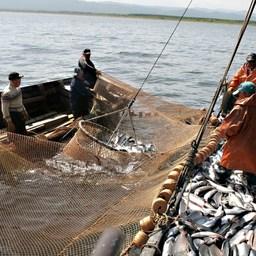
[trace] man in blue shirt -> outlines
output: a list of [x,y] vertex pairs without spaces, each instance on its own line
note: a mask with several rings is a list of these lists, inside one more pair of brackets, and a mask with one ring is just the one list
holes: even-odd
[[81,117],[85,116],[89,114],[91,109],[90,109],[92,104],[93,94],[89,87],[89,83],[85,81],[84,74],[81,68],[78,67],[74,69],[74,76],[71,82],[71,104],[72,112],[75,118]]

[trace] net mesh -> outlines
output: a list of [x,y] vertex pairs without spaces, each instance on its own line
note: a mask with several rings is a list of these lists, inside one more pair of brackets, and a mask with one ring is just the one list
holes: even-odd
[[[198,131],[198,122],[204,112],[192,109],[176,104],[166,103],[143,92],[136,102],[132,118],[135,126],[137,137],[145,143],[152,143],[157,147],[157,152],[153,154],[140,154],[133,156],[127,153],[115,151],[101,143],[109,136],[109,129],[113,128],[113,119],[116,124],[116,118],[112,118],[107,129],[89,122],[85,122],[72,139],[67,143],[54,142],[39,138],[1,132],[0,155],[0,214],[1,218],[0,241],[0,247],[1,255],[90,255],[101,232],[110,227],[119,227],[125,235],[124,248],[128,245],[139,228],[138,221],[149,214],[152,201],[167,173],[170,167],[186,155],[192,139]],[[136,92],[131,87],[115,86],[115,82],[102,81],[104,93],[100,94],[106,96],[101,100],[114,103],[106,110],[114,110],[121,107],[117,99],[124,96],[127,100],[121,104],[127,104],[128,98]],[[133,132],[129,118],[125,118],[120,129],[130,134]],[[130,169],[126,167],[135,162]],[[94,136],[88,136],[84,133],[88,133]],[[111,90],[112,96],[108,96]]]

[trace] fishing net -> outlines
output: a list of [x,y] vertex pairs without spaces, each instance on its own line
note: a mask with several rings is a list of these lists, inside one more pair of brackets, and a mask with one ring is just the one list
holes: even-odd
[[[67,143],[62,143],[45,140],[45,136],[32,137],[0,132],[0,214],[1,218],[0,241],[0,255],[90,255],[102,231],[109,227],[116,227],[122,230],[125,235],[124,248],[128,245],[139,228],[138,221],[150,213],[151,203],[167,173],[170,167],[186,156],[192,140],[197,133],[199,120],[205,112],[185,107],[181,105],[168,103],[143,92],[137,100],[132,112],[132,117],[137,138],[143,142],[154,144],[157,152],[132,154],[118,151],[109,146],[107,142],[116,122],[117,118],[102,117],[107,121],[111,120],[106,127],[102,127],[103,119],[96,122],[82,121],[75,136]],[[105,113],[124,107],[135,92],[133,88],[111,78],[101,79],[97,86],[102,90],[101,96]],[[121,124],[120,131],[132,135],[134,132],[128,115]],[[102,113],[102,108],[97,106],[93,110]],[[123,99],[121,103],[117,100]]]

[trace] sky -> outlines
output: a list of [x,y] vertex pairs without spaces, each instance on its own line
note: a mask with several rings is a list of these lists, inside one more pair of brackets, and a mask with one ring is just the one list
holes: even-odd
[[[250,7],[251,0],[193,0],[191,7],[192,8],[194,7],[214,9],[223,9],[240,11],[242,10],[246,10]],[[111,1],[115,2],[133,4],[148,5],[152,6],[153,5],[159,6],[178,7],[185,7],[191,1],[189,0],[139,0],[141,1],[135,0],[95,0],[95,2]]]

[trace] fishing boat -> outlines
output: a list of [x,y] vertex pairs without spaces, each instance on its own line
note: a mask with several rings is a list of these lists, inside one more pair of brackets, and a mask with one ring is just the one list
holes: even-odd
[[[64,79],[47,82],[24,87],[21,88],[22,92],[24,105],[29,115],[29,119],[26,123],[26,127],[30,134],[47,134],[53,131],[60,126],[67,126],[74,120],[71,112],[70,101],[70,88],[71,78]],[[95,89],[97,96],[95,100],[95,105],[97,104],[97,110],[102,114],[124,107],[129,97],[134,90],[125,85],[125,90],[126,96],[122,95],[122,87],[124,87],[123,83],[112,78],[106,74],[102,74],[98,79]],[[0,116],[0,129],[5,128],[5,126],[1,111]],[[53,138],[51,135],[49,138]]]

